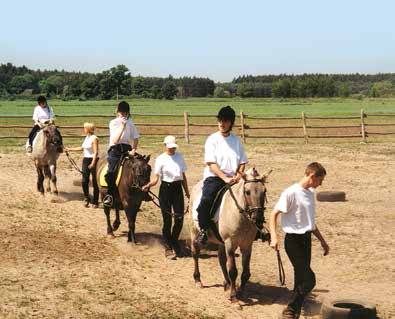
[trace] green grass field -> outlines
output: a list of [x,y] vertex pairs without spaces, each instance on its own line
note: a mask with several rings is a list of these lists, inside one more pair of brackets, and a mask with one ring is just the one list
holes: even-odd
[[[299,116],[302,111],[306,112],[309,115],[333,116],[338,115],[352,115],[359,114],[361,109],[368,113],[382,113],[395,112],[395,99],[363,99],[365,100],[335,98],[325,99],[289,99],[285,100],[267,99],[229,99],[207,98],[191,98],[168,101],[164,100],[144,99],[140,99],[126,100],[130,103],[133,113],[160,114],[181,114],[187,110],[191,115],[195,114],[211,114],[215,115],[221,106],[230,105],[235,108],[236,112],[243,111],[248,115],[263,116]],[[117,101],[113,100],[99,101],[71,101],[49,100],[49,104],[54,108],[55,113],[61,115],[84,114],[113,114],[114,109]],[[31,115],[36,104],[35,101],[24,101],[0,101],[0,115]]]
[[[166,135],[184,136],[183,117],[163,117],[141,116],[137,114],[164,114],[181,115],[186,111],[191,115],[190,124],[216,124],[215,117],[221,106],[232,105],[238,114],[241,110],[248,116],[275,117],[296,117],[300,119],[293,120],[260,120],[246,119],[245,123],[251,127],[284,126],[298,126],[298,129],[260,129],[247,131],[248,136],[271,136],[275,135],[296,136],[303,135],[302,124],[300,118],[302,112],[308,117],[320,116],[324,117],[333,116],[359,116],[362,108],[366,114],[395,114],[395,98],[381,99],[365,99],[361,100],[337,98],[323,99],[324,98],[279,100],[273,99],[238,99],[193,98],[169,101],[163,100],[141,99],[128,100],[132,110],[132,116],[135,123],[139,124],[138,129],[144,140],[157,142]],[[48,100],[58,117],[56,122],[58,126],[82,126],[85,121],[93,121],[98,127],[106,127],[97,129],[96,134],[108,134],[108,126],[109,118],[94,117],[90,118],[83,117],[65,118],[60,115],[114,115],[114,111],[117,101],[113,100],[105,101],[72,101]],[[5,125],[24,125],[26,128],[0,128],[0,136],[27,136],[29,129],[33,123],[30,117],[36,104],[35,101],[19,100],[21,101],[0,101],[0,126]],[[332,135],[336,134],[353,135],[360,135],[360,127],[350,128],[308,129],[308,135]],[[360,119],[346,120],[311,120],[307,120],[307,125],[312,126],[360,125]],[[303,143],[302,139],[271,139],[267,138],[255,139],[250,138],[248,143]],[[395,124],[395,117],[367,117],[366,124]],[[359,138],[347,139],[341,139],[337,138],[333,140],[319,138],[314,140],[315,143],[340,143],[357,141]],[[216,128],[210,127],[195,127],[190,127],[190,133],[207,135]],[[23,145],[23,139],[0,139],[0,146]],[[395,126],[377,127],[370,126],[367,132],[395,132]],[[82,129],[71,129],[61,128],[62,134],[67,135],[83,135]],[[395,135],[370,137],[370,141],[394,141]],[[1,118],[2,115],[23,115],[28,117],[12,119]],[[80,144],[81,137],[68,139],[68,144]],[[192,136],[190,141],[202,143],[203,139],[197,136]],[[164,125],[160,127],[143,126],[147,123],[155,123]],[[196,117],[192,115],[212,115],[213,119]],[[241,134],[237,128],[233,132]]]

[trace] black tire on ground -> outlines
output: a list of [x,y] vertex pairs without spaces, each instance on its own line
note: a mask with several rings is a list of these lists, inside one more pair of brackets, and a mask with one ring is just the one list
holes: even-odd
[[324,191],[322,192],[318,192],[316,196],[317,200],[320,201],[330,202],[345,201],[346,197],[346,196],[345,192],[339,191]]
[[373,319],[377,318],[376,308],[375,305],[361,300],[351,299],[340,299],[336,300],[332,300],[326,301],[322,304],[321,313],[322,319]]

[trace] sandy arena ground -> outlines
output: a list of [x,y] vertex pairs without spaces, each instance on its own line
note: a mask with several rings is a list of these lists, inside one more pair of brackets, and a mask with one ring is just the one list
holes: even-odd
[[[0,318],[250,318],[276,318],[288,300],[293,285],[291,267],[282,246],[281,251],[286,273],[286,287],[279,286],[276,255],[266,243],[254,242],[251,266],[252,277],[247,287],[247,297],[241,304],[241,309],[230,304],[222,286],[222,277],[215,251],[208,251],[200,264],[204,289],[195,288],[193,277],[193,261],[191,257],[166,260],[161,242],[161,217],[158,209],[151,203],[144,203],[136,225],[139,245],[126,244],[127,224],[123,214],[121,226],[113,239],[106,235],[105,217],[102,209],[83,208],[81,189],[72,182],[80,177],[72,170],[64,155],[59,159],[58,178],[59,198],[50,195],[40,196],[36,191],[36,174],[33,165],[23,153],[0,153],[0,271]],[[268,185],[268,203],[267,217],[283,189],[299,180],[306,164],[312,161],[319,161],[327,168],[328,176],[320,190],[341,190],[347,192],[347,201],[335,203],[317,202],[317,224],[332,249],[329,255],[324,258],[318,241],[314,239],[312,267],[317,277],[317,285],[303,311],[302,318],[319,318],[319,311],[322,300],[328,298],[358,298],[377,304],[379,318],[395,318],[394,243],[395,143],[361,145],[357,144],[329,145],[247,145],[246,150],[252,164],[261,172],[273,169]],[[187,175],[191,186],[201,178],[203,151],[201,144],[180,145],[189,167]],[[139,151],[156,157],[161,151],[161,146],[153,143]]]

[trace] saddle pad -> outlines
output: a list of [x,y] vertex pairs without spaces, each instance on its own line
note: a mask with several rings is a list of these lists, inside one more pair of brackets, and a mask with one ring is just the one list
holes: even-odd
[[[106,164],[103,168],[100,173],[99,181],[99,185],[103,187],[108,187],[108,185],[105,179],[105,176],[107,172],[108,168],[108,164]],[[119,167],[116,180],[116,186],[118,186],[122,172],[123,166],[123,162]]]
[[[192,217],[194,221],[198,221],[198,214],[197,209],[199,205],[201,200],[202,193],[200,190],[200,192],[193,202],[192,211]],[[212,218],[211,219],[214,223],[218,222],[220,214],[221,209],[223,204],[222,197],[221,199],[221,203],[216,210],[216,211]]]

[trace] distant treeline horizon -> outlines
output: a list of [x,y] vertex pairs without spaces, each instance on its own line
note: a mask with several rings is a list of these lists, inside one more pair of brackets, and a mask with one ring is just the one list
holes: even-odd
[[304,97],[344,97],[353,96],[386,97],[395,96],[395,73],[362,74],[358,73],[342,74],[309,74],[247,75],[237,76],[230,82],[215,82],[209,78],[199,77],[183,77],[175,78],[170,75],[166,77],[153,77],[133,76],[132,72],[124,65],[119,65],[98,73],[81,72],[60,70],[33,70],[25,66],[15,66],[11,63],[0,64],[0,99],[33,98],[40,94],[65,100],[76,99],[84,100],[93,99],[106,99],[130,97],[161,99],[166,99],[196,97],[239,97],[243,98],[254,97],[281,98]]

